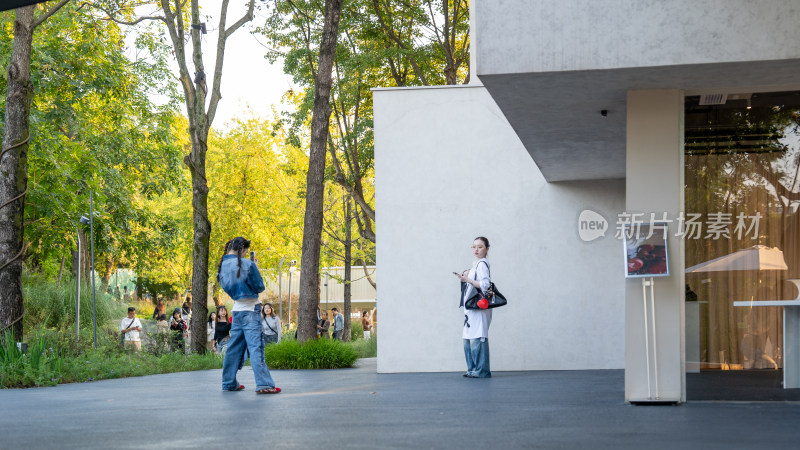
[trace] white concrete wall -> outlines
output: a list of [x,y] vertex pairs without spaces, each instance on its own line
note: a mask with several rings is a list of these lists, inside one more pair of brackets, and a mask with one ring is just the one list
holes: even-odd
[[514,73],[584,70],[745,61],[778,60],[800,58],[800,6],[796,0],[475,0],[475,27],[477,38],[473,47],[473,55],[477,53],[478,75]]
[[[465,367],[461,335],[463,316],[459,308],[459,284],[451,272],[468,268],[473,259],[470,248],[473,238],[481,234],[489,238],[493,280],[509,300],[509,306],[495,310],[490,333],[492,370],[597,369],[624,368],[624,268],[620,241],[613,237],[616,214],[624,209],[625,189],[623,180],[570,183],[547,183],[499,109],[483,87],[464,87],[374,90],[377,235],[377,264],[382,274],[378,286],[380,326],[378,345],[378,372],[462,371]],[[587,207],[604,215],[612,228],[605,237],[586,243],[578,237],[577,215]]]

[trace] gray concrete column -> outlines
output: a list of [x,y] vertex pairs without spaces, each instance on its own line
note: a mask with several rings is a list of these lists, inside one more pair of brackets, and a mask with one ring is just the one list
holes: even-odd
[[[646,359],[645,332],[645,316],[641,279],[626,279],[625,324],[625,401],[630,402],[665,401],[685,401],[685,356],[683,322],[684,312],[684,241],[675,235],[678,231],[678,223],[672,222],[669,228],[668,252],[670,277],[655,277],[655,325],[650,321],[647,328],[651,359]],[[643,212],[648,221],[652,211],[659,219],[665,211],[668,219],[675,220],[683,209],[684,195],[683,163],[683,93],[678,90],[648,90],[644,91],[629,91],[627,98],[626,208],[629,213]],[[648,368],[649,363],[651,395],[648,394]],[[657,374],[658,392],[654,391]],[[621,266],[623,252],[620,248]]]
[[478,67],[477,62],[479,50],[477,44],[477,25],[476,2],[481,0],[473,0],[469,2],[470,42],[470,85],[482,85],[482,83],[478,77]]

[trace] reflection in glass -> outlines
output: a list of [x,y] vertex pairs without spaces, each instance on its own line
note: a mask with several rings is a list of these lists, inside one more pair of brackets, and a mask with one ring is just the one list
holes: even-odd
[[[701,105],[700,97],[687,97],[685,108],[685,206],[687,214],[700,213],[705,226],[699,239],[686,239],[686,267],[698,266],[716,259],[721,261],[714,270],[700,268],[686,273],[687,293],[692,292],[700,303],[700,369],[746,370],[751,369],[777,369],[781,367],[783,334],[781,307],[734,307],[732,302],[743,300],[783,300],[797,297],[796,287],[785,280],[800,278],[800,184],[798,178],[800,150],[800,92],[779,92],[775,93],[729,95],[723,105]],[[743,265],[731,264],[734,257],[741,259],[743,255],[748,262]],[[779,252],[784,268],[776,262]]]

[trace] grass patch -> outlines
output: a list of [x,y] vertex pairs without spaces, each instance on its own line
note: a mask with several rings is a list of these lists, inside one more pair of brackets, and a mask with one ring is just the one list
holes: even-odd
[[357,352],[348,344],[335,340],[325,339],[310,340],[302,344],[293,340],[283,340],[278,344],[268,345],[265,350],[265,359],[268,367],[276,369],[332,369],[352,367],[359,356]]
[[351,320],[351,336],[350,340],[353,341],[362,340],[364,335],[363,332],[363,327],[360,319]]
[[152,354],[147,352],[129,353],[120,348],[115,333],[98,329],[98,349],[93,351],[91,330],[82,333],[80,341],[76,344],[74,335],[52,330],[37,329],[29,337],[29,351],[24,354],[18,351],[12,336],[8,333],[0,342],[0,388],[19,388],[41,386],[50,386],[63,383],[83,382],[126,377],[199,370],[218,369],[222,367],[222,359],[214,354],[201,355],[165,352],[160,354]]
[[[24,329],[30,330],[40,326],[62,330],[73,329],[75,324],[76,290],[75,280],[66,280],[59,286],[54,282],[46,280],[42,275],[23,272],[22,286],[25,310],[24,323]],[[107,323],[115,319],[119,320],[126,315],[126,306],[114,300],[112,296],[101,292],[99,287],[96,294],[96,316],[98,325]],[[92,286],[82,283],[80,300],[81,310],[80,324],[82,328],[92,326]]]
[[359,358],[369,358],[377,356],[377,339],[374,335],[369,339],[361,339],[347,343],[357,354]]

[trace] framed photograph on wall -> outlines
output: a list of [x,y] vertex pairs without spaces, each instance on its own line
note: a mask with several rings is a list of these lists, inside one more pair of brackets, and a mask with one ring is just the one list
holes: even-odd
[[668,222],[623,224],[623,236],[626,278],[669,276],[669,263],[667,247],[668,227]]

